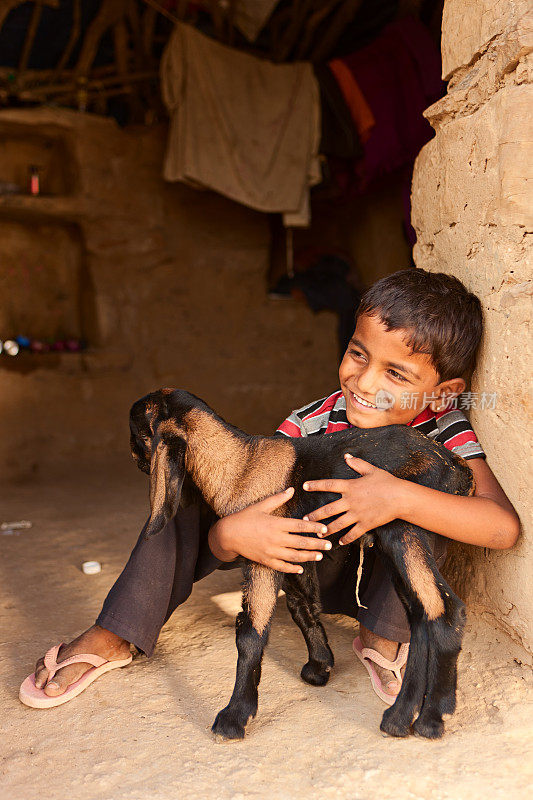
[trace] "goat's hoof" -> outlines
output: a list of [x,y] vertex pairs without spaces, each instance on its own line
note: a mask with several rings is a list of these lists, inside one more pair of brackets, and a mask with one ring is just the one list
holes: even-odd
[[308,683],[315,686],[324,686],[329,680],[331,668],[330,666],[324,666],[320,665],[316,662],[313,663],[310,661],[303,666],[300,674],[303,680]]
[[232,713],[227,711],[227,709],[223,709],[217,716],[211,729],[217,741],[234,741],[244,739],[245,733],[245,727],[235,719]]
[[382,733],[395,738],[404,738],[410,735],[410,720],[405,721],[399,720],[397,714],[394,714],[391,707],[384,712],[380,728]]
[[417,736],[428,739],[438,739],[442,737],[444,733],[444,724],[440,716],[425,717],[421,716],[414,722],[413,729],[413,733]]

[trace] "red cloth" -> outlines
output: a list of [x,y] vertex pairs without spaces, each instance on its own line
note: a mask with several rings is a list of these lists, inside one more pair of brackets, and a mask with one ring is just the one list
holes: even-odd
[[336,59],[328,63],[330,69],[338,83],[347,105],[358,133],[361,142],[366,143],[375,124],[375,119],[371,110],[353,74],[341,59]]
[[355,165],[361,188],[365,188],[371,181],[414,160],[420,149],[433,135],[433,130],[422,114],[425,109],[443,95],[445,88],[440,76],[441,67],[440,56],[428,31],[420,21],[413,17],[405,17],[388,25],[376,39],[365,47],[342,59],[345,66],[350,71],[368,104],[375,119],[375,124],[364,146],[364,157]]

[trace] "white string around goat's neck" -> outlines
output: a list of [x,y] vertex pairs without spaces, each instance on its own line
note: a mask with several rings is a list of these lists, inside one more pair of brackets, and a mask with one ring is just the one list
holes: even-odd
[[363,571],[364,549],[364,542],[362,536],[359,541],[360,541],[360,554],[359,563],[357,571],[356,581],[355,596],[358,607],[365,609],[369,609],[367,606],[362,604],[360,600],[359,593],[359,588],[362,576]]

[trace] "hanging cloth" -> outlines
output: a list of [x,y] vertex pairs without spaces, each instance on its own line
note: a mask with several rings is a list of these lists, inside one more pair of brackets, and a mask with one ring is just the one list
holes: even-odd
[[346,94],[356,86],[375,120],[366,137],[358,127],[364,146],[364,157],[356,166],[361,188],[365,189],[373,180],[413,161],[421,147],[435,134],[422,112],[445,92],[440,76],[440,57],[428,31],[420,21],[413,17],[404,17],[389,24],[373,42],[358,51],[331,62],[330,67],[334,73],[354,115],[361,106],[356,94],[352,103]]
[[320,114],[319,89],[310,64],[302,62],[278,65],[230,48],[209,38],[190,26],[177,24],[162,57],[161,68],[162,95],[171,118],[163,175],[167,181],[180,181],[216,191],[229,198],[260,211],[282,213],[286,225],[309,225],[309,187],[320,182],[321,176],[318,155],[320,136]]

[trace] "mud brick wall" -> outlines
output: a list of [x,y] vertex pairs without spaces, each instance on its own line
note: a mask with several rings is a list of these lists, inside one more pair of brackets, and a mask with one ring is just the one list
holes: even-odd
[[[533,162],[533,55],[533,18],[528,13],[528,1],[445,0],[443,20],[443,77],[449,81],[447,95],[425,112],[437,135],[422,151],[416,163],[413,184],[413,222],[418,236],[414,254],[417,267],[454,274],[482,299],[486,328],[481,354],[471,387],[478,400],[470,415],[493,470],[521,516],[523,531],[518,547],[508,552],[461,547],[455,549],[449,565],[458,588],[470,603],[476,603],[529,648],[533,647],[533,599],[529,575],[533,554],[533,533],[531,521],[531,412],[530,397],[531,351],[530,347],[531,293],[531,232],[533,224],[532,166]],[[482,392],[497,393],[495,407],[482,408]]]

